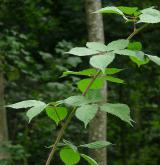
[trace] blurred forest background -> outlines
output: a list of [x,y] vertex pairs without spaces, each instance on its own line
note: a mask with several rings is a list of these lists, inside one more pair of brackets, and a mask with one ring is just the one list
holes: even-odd
[[[88,67],[88,61],[65,54],[66,51],[75,46],[83,46],[87,41],[87,33],[86,18],[84,0],[0,0],[0,67],[4,70],[5,84],[5,104],[15,103],[22,100],[31,99],[42,100],[48,102],[64,98],[78,92],[75,87],[76,82],[79,78],[75,76],[68,78],[60,78],[63,71],[70,70],[77,71]],[[126,81],[126,85],[120,85],[109,83],[109,93],[108,100],[123,102],[129,105],[132,111],[132,117],[136,122],[133,128],[127,125],[118,119],[111,116],[108,117],[108,140],[116,144],[108,148],[108,165],[160,165],[160,109],[159,105],[160,101],[160,68],[152,64],[138,68],[137,66],[128,60],[123,59],[114,64],[117,68],[126,68],[119,76]],[[28,125],[26,116],[24,110],[15,110],[7,109],[7,117],[9,141],[0,144],[0,152],[5,150],[10,152],[11,157],[7,160],[9,165],[41,165],[45,163],[49,150],[46,146],[51,145],[58,129],[54,123],[43,113],[34,120]],[[121,18],[117,16],[104,15],[104,23],[106,43],[119,38],[126,38],[132,30],[131,24],[124,24]],[[149,27],[133,39],[143,42],[143,50],[149,54],[151,52],[156,55],[160,55],[160,24]],[[81,144],[88,139],[88,131],[83,129],[83,125],[75,119],[70,125],[66,133],[65,138],[70,140],[76,144]],[[110,5],[115,6],[137,6],[143,9],[151,6],[155,6],[160,10],[160,0],[102,0],[104,6]],[[0,161],[0,164],[5,165],[5,162]],[[59,162],[58,157],[54,160]],[[81,161],[81,165],[86,164]],[[3,121],[1,114],[0,120]],[[54,164],[60,165],[58,162]]]

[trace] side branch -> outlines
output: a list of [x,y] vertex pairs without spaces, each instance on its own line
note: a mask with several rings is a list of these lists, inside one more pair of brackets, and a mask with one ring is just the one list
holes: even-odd
[[[57,146],[63,136],[66,129],[74,115],[76,110],[76,107],[74,107],[74,108],[69,115],[64,124],[60,130],[57,137],[55,142],[52,148],[47,160],[45,165],[50,165],[52,159],[54,155],[57,148]],[[86,89],[82,94],[82,96],[85,96],[89,90],[91,86],[94,82],[101,72],[101,70],[98,70],[97,74],[94,76],[88,85]],[[132,33],[131,34],[127,39],[129,40],[131,39],[138,33],[146,27],[148,26],[148,24],[144,24],[143,26],[137,29]],[[104,53],[104,54],[107,52],[100,52],[102,53],[97,53],[96,55]]]
[[[46,163],[46,165],[50,165],[50,163],[52,159],[52,157],[53,157],[56,150],[57,146],[64,134],[65,130],[70,122],[75,113],[76,109],[76,106],[71,112],[68,117],[66,121],[59,132],[55,142],[50,153]],[[101,72],[100,69],[95,76],[93,78],[88,85],[86,89],[83,93],[82,96],[85,96],[89,90],[91,86],[94,82]]]

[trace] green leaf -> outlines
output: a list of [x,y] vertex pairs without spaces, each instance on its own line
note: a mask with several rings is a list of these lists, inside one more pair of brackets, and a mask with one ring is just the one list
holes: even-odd
[[95,75],[97,73],[97,69],[91,68],[87,69],[77,72],[71,71],[69,71],[63,72],[63,75],[60,77],[63,77],[69,75],[76,75],[89,76]]
[[105,73],[105,68],[114,60],[115,56],[113,53],[107,53],[104,55],[97,55],[90,58],[90,64],[94,67],[102,70],[103,73]]
[[86,129],[87,124],[94,118],[98,110],[98,106],[95,104],[91,104],[93,105],[83,105],[77,109],[75,115],[80,121],[84,122],[85,126]]
[[141,11],[142,14],[138,17],[141,19],[137,22],[140,23],[159,23],[160,21],[160,11],[155,9],[153,8],[155,7],[152,7],[142,10]]
[[138,12],[137,10],[134,14],[134,16],[138,17],[141,13],[139,9]]
[[149,59],[147,58],[142,59],[135,57],[130,57],[131,60],[138,65],[139,68],[141,65],[144,65],[148,63],[149,61]]
[[124,83],[124,80],[114,77],[110,76],[106,76],[105,79],[105,80],[116,83]]
[[108,50],[105,48],[107,48],[106,45],[102,44],[104,43],[96,42],[87,42],[86,46],[91,49],[94,50],[104,52]]
[[137,13],[138,8],[136,7],[129,7],[119,6],[121,7],[116,7],[124,13],[128,15],[133,15],[136,11]]
[[[107,80],[111,82],[118,83],[124,83],[124,80],[114,77],[110,76],[103,76],[105,77],[100,77],[96,78],[96,79],[90,87],[90,89],[99,89],[103,88],[104,82]],[[84,92],[90,83],[92,79],[91,78],[87,78],[87,79],[80,80],[77,84],[78,84],[78,89],[79,89],[83,92]]]
[[102,8],[96,11],[95,13],[103,13],[108,14],[106,13],[111,14],[116,14],[120,15],[126,20],[128,20],[125,16],[123,12],[116,7],[112,6],[107,7],[103,8]]
[[83,96],[80,95],[76,96],[71,96],[64,100],[64,103],[72,106],[80,106],[84,104],[88,104],[88,100]]
[[149,59],[158,65],[160,65],[160,57],[156,56],[147,55]]
[[101,101],[102,101],[102,91],[99,89],[91,89],[87,92],[86,97],[89,101],[87,102],[89,103],[95,103]]
[[97,73],[97,70],[93,68],[88,68],[90,69],[87,69],[80,71],[81,74],[86,75],[91,75],[89,76],[94,75]]
[[44,105],[35,106],[29,109],[26,114],[29,119],[29,122],[35,117],[41,113],[46,107],[46,104],[42,104]]
[[103,76],[105,77],[101,77],[97,78],[97,81],[102,81],[103,82],[107,80],[108,81],[115,83],[124,83],[124,80],[114,77],[110,76]]
[[107,45],[107,51],[121,50],[126,48],[127,46],[128,48],[129,40],[123,39],[118,39],[120,40],[113,41]]
[[111,145],[111,143],[107,141],[95,141],[97,142],[93,142],[88,144],[80,145],[80,147],[85,147],[91,149],[98,149],[103,148],[109,145]]
[[[90,69],[86,69],[78,72],[70,71],[66,71],[62,73],[64,74],[60,77],[64,77],[68,75],[77,75],[88,76],[92,76],[96,74],[97,73],[97,69],[93,68],[88,68]],[[110,75],[118,73],[122,71],[124,69],[112,68],[106,68],[105,73],[108,75]]]
[[25,100],[27,101],[22,101],[14,104],[8,105],[6,106],[9,107],[16,109],[27,108],[28,108],[36,106],[41,106],[46,105],[44,102],[35,100]]
[[140,17],[140,21],[137,22],[140,23],[153,23],[151,24],[155,23],[159,23],[160,21],[160,17],[155,17],[151,15],[145,14],[141,14]]
[[90,165],[98,165],[98,164],[95,160],[88,156],[84,154],[81,154],[81,158],[82,156],[89,164]]
[[136,50],[138,51],[142,50],[142,46],[141,42],[130,42],[128,46],[128,49],[131,50]]
[[[140,51],[135,51],[135,57],[142,61],[145,61],[145,56],[144,52]],[[132,56],[131,55],[131,57],[132,57]]]
[[149,61],[149,59],[144,57],[144,53],[143,52],[142,54],[140,50],[142,50],[142,44],[139,42],[131,42],[133,43],[129,43],[128,48],[130,50],[137,50],[137,51],[141,53],[138,55],[139,56],[141,57],[138,57],[134,56],[136,57],[130,56],[130,59],[139,66],[138,67],[142,66],[140,65],[144,65],[148,63]]
[[135,56],[135,51],[126,49],[122,50],[117,50],[113,52],[116,54],[128,56],[134,56],[135,58],[136,54]]
[[[30,109],[28,110],[26,114],[29,119],[29,122],[36,116],[42,112],[45,108],[47,105],[43,102],[35,100],[25,100],[27,101],[23,101],[13,104],[6,106],[9,107],[17,109],[25,108],[30,108]],[[31,108],[30,107],[33,107]]]
[[153,14],[153,13],[158,15],[160,12],[159,10],[153,9],[156,7],[153,6],[148,8],[147,8],[140,11],[141,13],[146,14]]
[[66,164],[64,165],[73,165],[77,164],[80,160],[80,154],[79,153],[74,151],[73,149],[69,148],[65,148],[67,147],[63,148],[62,148],[60,152],[60,156],[61,160]]
[[66,108],[64,107],[57,107],[49,106],[46,108],[46,112],[48,116],[49,117],[54,121],[55,121],[57,125],[58,125],[60,121],[64,120],[67,115],[68,112]]
[[132,125],[131,121],[133,121],[130,116],[130,109],[127,105],[118,103],[116,104],[107,103],[103,105],[102,105],[100,109],[101,110],[105,112],[107,112],[118,117],[122,120],[130,124],[131,125]]
[[91,90],[91,89],[87,92],[86,96],[79,95],[75,96],[71,96],[68,98],[64,100],[63,99],[63,103],[67,104],[71,106],[80,106],[85,105],[91,103],[97,102],[101,100],[101,91],[99,90]]
[[95,80],[100,81],[102,81],[103,82],[107,80],[108,81],[116,83],[124,83],[124,79],[123,81],[122,79],[111,76],[106,76],[102,77],[99,77]]
[[[88,79],[84,79],[80,80],[77,84],[78,86],[78,90],[79,89],[83,92],[84,92],[90,83],[92,79],[90,78],[86,78]],[[104,84],[104,80],[100,79],[96,79],[92,84],[90,87],[90,89],[101,89],[102,88]]]
[[94,50],[83,47],[77,47],[72,49],[68,52],[66,53],[78,56],[88,56],[93,55],[99,53],[99,52]]
[[124,55],[126,56],[140,58],[142,61],[144,58],[144,53],[141,51],[136,51],[125,49],[123,50],[114,51],[115,54]]
[[112,68],[106,68],[105,73],[105,74],[110,75],[118,73],[124,70],[125,69]]

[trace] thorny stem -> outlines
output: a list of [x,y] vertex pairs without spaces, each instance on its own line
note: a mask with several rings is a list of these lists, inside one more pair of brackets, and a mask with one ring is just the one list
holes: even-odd
[[[54,155],[57,148],[57,146],[63,136],[66,129],[74,115],[76,110],[76,107],[73,108],[73,109],[66,120],[64,124],[61,128],[56,139],[55,143],[54,143],[50,153],[47,160],[45,165],[50,165],[52,159]],[[82,94],[82,96],[85,96],[94,82],[101,72],[101,70],[98,70],[97,74],[94,76],[88,85],[86,89]],[[144,24],[143,26],[133,31],[127,39],[129,40],[138,33],[146,27],[148,26],[148,24]],[[107,52],[102,52],[105,53]]]

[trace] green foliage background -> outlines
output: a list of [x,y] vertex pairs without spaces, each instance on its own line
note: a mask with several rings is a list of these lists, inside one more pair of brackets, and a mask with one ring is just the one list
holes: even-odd
[[[74,76],[67,78],[60,78],[62,72],[69,69],[77,71],[86,67],[89,63],[85,61],[79,65],[81,59],[77,57],[73,57],[69,56],[64,53],[74,46],[81,45],[87,41],[87,34],[84,4],[84,0],[75,1],[71,0],[64,1],[60,0],[48,0],[44,1],[40,0],[2,0],[0,3],[0,52],[4,64],[6,92],[5,99],[7,104],[27,99],[38,99],[46,101],[53,101],[58,99],[62,99],[77,92],[75,88],[75,84],[78,78]],[[127,82],[126,86],[116,85],[109,83],[109,100],[115,100],[128,104],[132,109],[132,118],[137,122],[133,128],[129,127],[124,123],[109,115],[108,128],[108,140],[117,144],[108,148],[109,165],[160,165],[160,147],[158,142],[160,137],[160,113],[159,109],[160,89],[160,69],[152,64],[139,68],[128,60],[119,60],[116,65],[120,68],[126,68],[126,70],[119,76]],[[12,156],[9,164],[17,165],[28,164],[40,165],[45,163],[48,152],[47,146],[51,145],[58,129],[54,123],[42,114],[28,125],[26,117],[23,110],[19,111],[15,110],[9,110],[8,115],[10,143],[3,144],[0,149],[6,149],[10,151]],[[106,43],[119,38],[126,38],[133,28],[127,24],[122,23],[121,18],[108,15],[104,16]],[[143,42],[143,49],[156,55],[159,55],[160,33],[160,25],[151,26],[134,38]],[[80,144],[87,140],[87,130],[83,130],[83,125],[76,120],[74,120],[68,129],[65,139],[69,139],[76,144]],[[160,2],[157,0],[147,0],[143,1],[135,0],[130,1],[124,0],[115,1],[107,0],[103,0],[103,5],[126,6],[137,6],[141,8],[155,6],[160,10]],[[58,156],[55,161],[60,162]],[[74,85],[70,84],[73,80]]]

